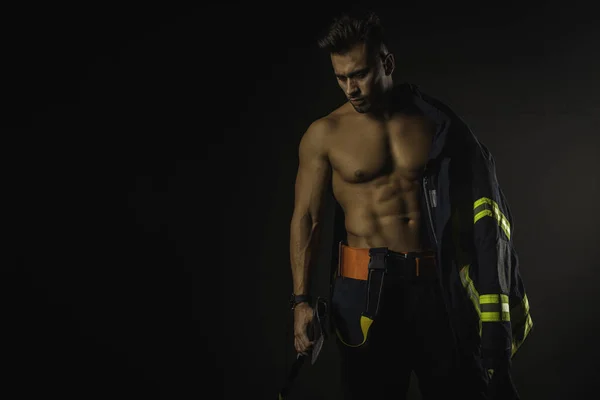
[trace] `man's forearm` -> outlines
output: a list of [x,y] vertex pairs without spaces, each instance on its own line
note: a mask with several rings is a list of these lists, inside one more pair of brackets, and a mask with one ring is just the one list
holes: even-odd
[[308,293],[309,287],[309,274],[317,252],[319,234],[321,225],[308,214],[301,217],[293,217],[291,222],[290,243],[290,252],[294,294],[304,294]]

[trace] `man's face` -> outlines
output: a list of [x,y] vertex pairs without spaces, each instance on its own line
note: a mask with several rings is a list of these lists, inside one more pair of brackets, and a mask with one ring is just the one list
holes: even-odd
[[360,43],[347,52],[342,54],[332,54],[331,57],[333,68],[339,84],[348,99],[357,112],[363,113],[368,111],[380,98],[385,86],[384,79],[386,75],[383,65],[383,61],[378,52],[369,55],[367,47],[364,43]]

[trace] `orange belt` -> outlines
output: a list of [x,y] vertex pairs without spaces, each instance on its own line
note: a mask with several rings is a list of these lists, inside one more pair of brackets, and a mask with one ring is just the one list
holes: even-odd
[[[359,280],[368,280],[368,268],[370,260],[369,252],[369,248],[356,248],[348,246],[340,242],[339,247],[339,266],[338,264],[339,275]],[[435,262],[435,253],[429,251],[421,253],[390,252],[388,257],[393,259],[395,254],[401,258],[410,254],[416,254],[412,257],[415,261],[415,266],[414,277],[429,276],[436,273]]]

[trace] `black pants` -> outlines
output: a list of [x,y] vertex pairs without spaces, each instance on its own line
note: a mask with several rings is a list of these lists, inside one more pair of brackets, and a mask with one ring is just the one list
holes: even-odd
[[406,278],[406,266],[401,264],[410,261],[394,261],[389,262],[378,316],[370,327],[366,342],[361,345],[360,315],[365,306],[366,282],[342,277],[336,279],[332,301],[334,322],[337,327],[341,357],[341,375],[345,399],[405,399],[409,384],[411,372],[415,372],[423,399],[445,399],[460,396],[461,400],[470,399],[485,399],[486,381],[483,369],[476,359],[459,351],[454,341],[438,281],[433,279]]

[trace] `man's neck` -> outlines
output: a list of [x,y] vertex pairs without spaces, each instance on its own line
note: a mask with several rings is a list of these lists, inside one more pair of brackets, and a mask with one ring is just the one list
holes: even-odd
[[371,110],[369,110],[368,115],[372,118],[383,121],[386,121],[390,119],[393,113],[393,104],[392,98],[393,86],[391,86],[383,92],[377,104],[373,104]]

